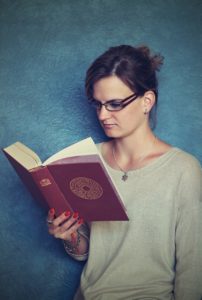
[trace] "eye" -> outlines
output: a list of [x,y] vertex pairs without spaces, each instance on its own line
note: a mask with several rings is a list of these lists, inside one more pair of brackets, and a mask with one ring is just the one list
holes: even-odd
[[114,109],[114,110],[117,109],[122,108],[122,103],[119,101],[112,101],[107,103],[108,107]]

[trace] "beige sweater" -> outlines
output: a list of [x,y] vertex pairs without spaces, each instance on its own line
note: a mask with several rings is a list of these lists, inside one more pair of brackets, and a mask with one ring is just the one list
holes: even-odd
[[177,148],[172,148],[171,150],[147,166],[140,169],[129,172],[129,179],[125,182],[121,181],[122,172],[107,167],[117,186],[122,196],[129,215],[130,222],[92,222],[91,227],[90,251],[88,260],[84,268],[81,278],[81,284],[75,299],[100,300],[138,300],[143,299],[174,300],[202,300],[202,173],[198,161],[192,156]]

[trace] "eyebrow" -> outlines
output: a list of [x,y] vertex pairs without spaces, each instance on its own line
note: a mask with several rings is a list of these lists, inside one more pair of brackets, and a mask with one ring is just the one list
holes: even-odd
[[91,99],[98,102],[99,102],[103,104],[113,102],[113,101],[124,102],[134,97],[138,98],[137,97],[137,95],[138,94],[134,93],[125,98],[121,99],[111,99],[103,103],[100,101],[94,98]]
[[91,99],[98,102],[99,102],[103,104],[115,101],[121,102],[122,101],[126,99],[121,99],[115,98],[117,99],[111,99],[104,102],[101,101],[94,98]]

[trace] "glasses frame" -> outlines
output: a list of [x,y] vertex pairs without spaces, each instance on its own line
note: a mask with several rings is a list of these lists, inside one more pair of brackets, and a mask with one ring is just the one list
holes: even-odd
[[[116,112],[121,110],[134,101],[138,98],[138,95],[134,93],[133,94],[119,101],[114,99],[115,100],[110,100],[105,103],[101,103],[100,101],[93,99],[89,101],[89,105],[90,104],[98,111],[100,111],[102,106],[104,106],[106,110]],[[118,109],[109,109],[109,107],[108,107],[111,103],[115,103],[120,104],[120,108]],[[126,103],[124,102],[129,101]]]

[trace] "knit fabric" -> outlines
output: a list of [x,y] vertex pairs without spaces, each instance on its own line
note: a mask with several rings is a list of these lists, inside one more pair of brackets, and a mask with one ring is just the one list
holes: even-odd
[[81,278],[81,285],[75,299],[100,300],[138,300],[143,299],[174,300],[202,300],[202,191],[202,174],[199,162],[191,155],[177,148],[172,149],[145,167],[128,172],[128,180],[124,182],[121,180],[122,172],[113,169],[107,165],[106,166],[122,197],[129,217],[129,221],[101,222],[93,222],[91,226],[90,249],[88,261],[85,266]]

